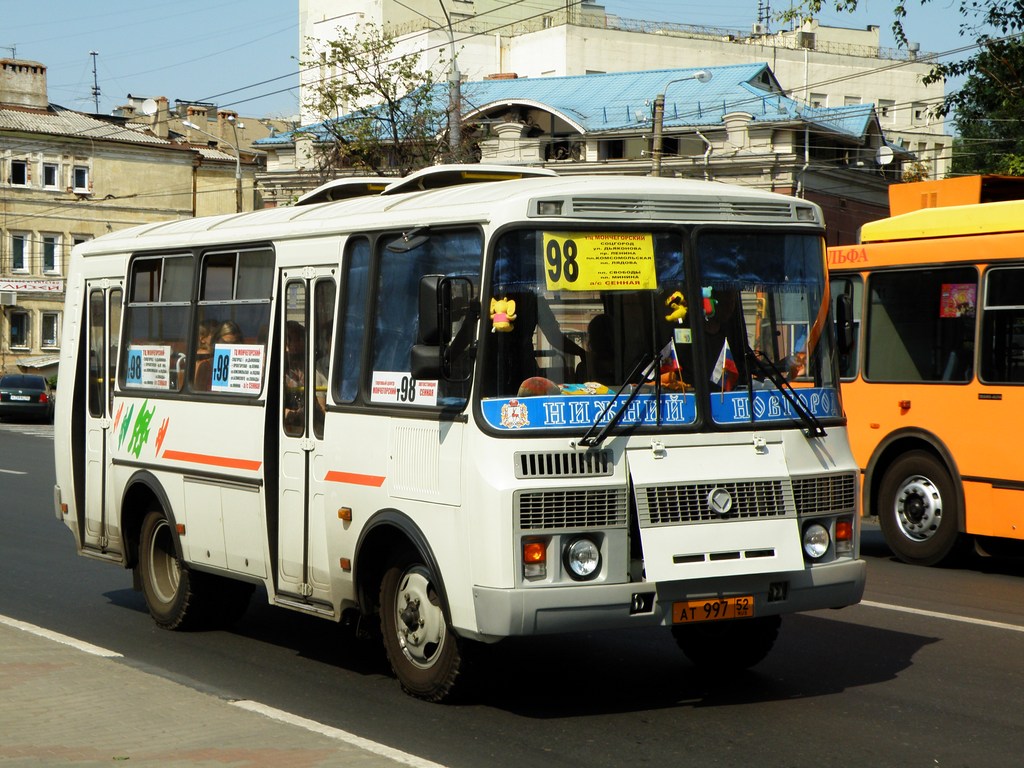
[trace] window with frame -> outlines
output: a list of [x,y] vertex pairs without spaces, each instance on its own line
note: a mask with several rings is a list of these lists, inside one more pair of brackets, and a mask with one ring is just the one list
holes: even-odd
[[337,359],[334,378],[334,400],[340,403],[350,403],[355,400],[361,375],[363,346],[365,342],[366,310],[369,295],[370,245],[366,238],[350,239],[346,247],[343,291],[339,330],[335,353]]
[[397,238],[386,237],[379,241],[377,252],[378,266],[373,315],[373,331],[371,355],[372,384],[369,399],[375,403],[402,406],[463,407],[468,393],[468,382],[432,381],[416,381],[411,374],[411,356],[413,345],[417,343],[419,324],[418,308],[421,277],[429,275],[468,277],[478,291],[482,254],[482,237],[476,229],[445,232],[432,232],[417,246],[407,250],[392,251],[386,246]]
[[78,192],[87,192],[91,191],[89,167],[81,165],[77,165],[73,167],[72,177],[73,183],[73,191]]
[[196,318],[196,330],[193,336],[191,390],[226,394],[257,395],[261,392],[266,365],[266,349],[270,320],[270,304],[273,291],[275,259],[273,251],[267,248],[241,250],[211,251],[202,255]]
[[43,163],[42,167],[43,175],[43,188],[54,189],[59,188],[59,165],[55,163]]
[[979,360],[979,372],[981,380],[987,383],[1004,384],[1024,384],[1024,267],[990,269],[986,272]]
[[27,272],[29,260],[28,255],[29,235],[25,233],[12,232],[10,236],[11,240],[11,272]]
[[27,186],[29,183],[29,168],[28,161],[24,160],[10,160],[10,167],[9,184],[17,186]]
[[866,347],[864,375],[869,381],[910,382],[968,382],[973,374],[974,335],[978,278],[974,267],[950,267],[935,269],[908,270],[873,274],[867,282],[868,300],[865,341]]
[[120,381],[122,388],[173,391],[180,391],[184,383],[187,340],[194,270],[194,259],[191,253],[136,257],[130,265],[127,304],[125,315]]
[[877,104],[878,114],[880,121],[887,124],[891,124],[895,122],[896,110],[895,111],[896,104],[894,100],[884,99],[879,99]]
[[9,314],[9,344],[10,348],[26,349],[30,347],[30,316],[28,312],[16,311]]
[[60,312],[41,312],[41,334],[40,343],[42,348],[55,348],[59,346],[60,332]]
[[61,269],[59,254],[60,236],[55,234],[45,234],[41,236],[42,248],[42,255],[43,271],[46,273],[59,273]]

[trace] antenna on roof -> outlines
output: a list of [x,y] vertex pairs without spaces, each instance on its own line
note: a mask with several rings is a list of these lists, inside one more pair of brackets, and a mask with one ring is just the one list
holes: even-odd
[[11,52],[11,59],[17,59],[16,44],[13,44],[9,46],[0,46],[0,47]]
[[94,81],[92,89],[92,94],[94,101],[94,114],[99,114],[99,104],[100,88],[98,85],[97,75],[96,60],[99,54],[97,51],[90,51],[89,54],[92,58],[93,62],[93,77]]

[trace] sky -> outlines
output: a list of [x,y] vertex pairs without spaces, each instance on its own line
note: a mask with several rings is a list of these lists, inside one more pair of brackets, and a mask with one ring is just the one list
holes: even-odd
[[[99,113],[106,114],[125,102],[128,94],[145,97],[167,96],[173,106],[175,100],[211,102],[251,117],[290,117],[298,113],[298,0],[177,0],[173,3],[159,3],[149,0],[101,0],[85,3],[79,0],[0,0],[0,56],[16,56],[46,64],[50,102],[72,109],[95,112],[93,65],[99,90]],[[605,10],[622,17],[747,30],[757,20],[759,0],[719,0],[713,4],[662,0],[605,0]],[[957,36],[960,20],[957,0],[932,0],[924,8],[910,0],[906,25],[909,40],[919,42],[922,51],[941,53],[961,48],[972,41]],[[822,24],[859,29],[874,23],[881,28],[883,46],[895,46],[890,32],[892,0],[860,0],[860,8],[854,15],[825,10],[818,16]],[[770,28],[776,32],[783,27],[774,21]]]

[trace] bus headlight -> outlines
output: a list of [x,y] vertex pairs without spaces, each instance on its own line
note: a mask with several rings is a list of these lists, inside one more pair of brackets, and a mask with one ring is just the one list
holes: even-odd
[[600,548],[593,540],[587,537],[578,537],[569,542],[564,551],[564,563],[566,570],[572,579],[582,581],[592,579],[599,573],[601,562]]
[[806,526],[803,531],[803,548],[808,557],[816,560],[822,557],[828,550],[830,541],[829,534],[826,528],[820,524],[816,523],[811,523]]

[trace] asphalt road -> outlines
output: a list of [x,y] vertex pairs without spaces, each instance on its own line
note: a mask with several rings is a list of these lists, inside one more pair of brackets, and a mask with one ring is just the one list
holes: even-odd
[[427,705],[404,696],[388,672],[382,649],[333,624],[268,607],[261,593],[233,631],[174,633],[156,629],[126,571],[75,556],[72,537],[52,513],[52,440],[41,430],[0,424],[0,613],[123,653],[130,664],[224,697],[259,701],[453,768],[475,767],[620,766],[1010,766],[1024,764],[1021,692],[1024,688],[1024,559],[976,559],[956,569],[921,569],[894,562],[876,528],[866,527],[861,543],[870,568],[865,603],[845,610],[787,617],[773,654],[754,670],[731,679],[700,674],[687,662],[665,631],[620,632],[508,641],[487,650],[476,671],[481,684],[471,701],[451,706]]

